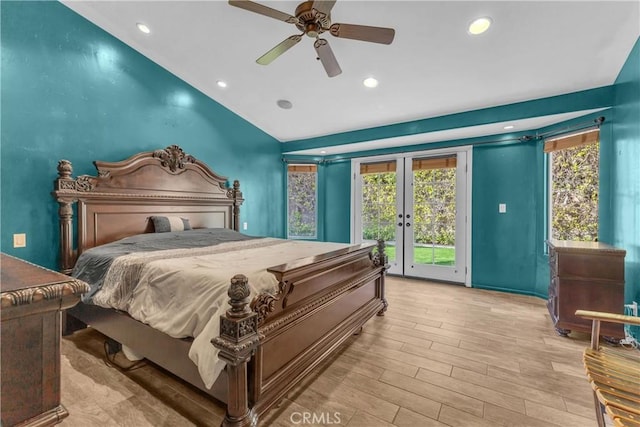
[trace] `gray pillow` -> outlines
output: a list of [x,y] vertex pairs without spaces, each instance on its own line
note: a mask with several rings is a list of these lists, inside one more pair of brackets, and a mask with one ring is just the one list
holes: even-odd
[[191,230],[190,223],[188,219],[175,216],[151,216],[150,218],[153,223],[155,232],[157,233],[166,232],[182,231],[187,230]]

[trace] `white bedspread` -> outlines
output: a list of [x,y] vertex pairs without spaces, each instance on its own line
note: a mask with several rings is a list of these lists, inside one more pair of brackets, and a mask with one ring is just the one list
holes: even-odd
[[218,351],[210,342],[219,332],[219,318],[229,307],[227,293],[231,277],[240,273],[247,276],[252,289],[252,297],[257,293],[270,290],[277,292],[277,280],[266,268],[303,258],[350,246],[345,244],[317,242],[294,241],[279,239],[266,238],[239,242],[231,242],[200,249],[183,249],[131,254],[117,258],[109,268],[102,288],[95,296],[93,302],[98,305],[127,311],[132,317],[176,338],[195,337],[188,355],[197,366],[206,388],[210,388],[224,367],[224,362],[218,359]]

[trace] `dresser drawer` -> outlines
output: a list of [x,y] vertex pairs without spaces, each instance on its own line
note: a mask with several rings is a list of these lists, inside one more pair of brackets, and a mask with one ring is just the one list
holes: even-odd
[[604,280],[620,281],[623,280],[624,268],[624,258],[607,254],[577,254],[567,253],[555,257],[556,274],[560,277],[575,277],[596,278]]

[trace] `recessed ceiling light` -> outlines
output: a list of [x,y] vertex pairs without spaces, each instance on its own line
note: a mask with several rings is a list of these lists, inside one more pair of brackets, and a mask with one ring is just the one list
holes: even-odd
[[324,150],[321,150],[320,153],[321,154],[325,154],[328,153]]
[[290,109],[292,108],[292,104],[289,100],[281,99],[277,101],[277,104],[280,108],[285,109]]
[[142,23],[137,23],[136,25],[138,29],[142,32],[146,34],[149,34],[150,32],[150,28],[146,25]]
[[507,125],[506,127],[505,125],[503,129],[505,130],[509,130],[514,128],[514,126],[512,125]]
[[478,35],[483,33],[488,30],[492,23],[491,18],[487,17],[483,17],[476,19],[469,25],[468,29],[468,33],[472,35]]
[[363,82],[364,86],[368,87],[369,88],[374,88],[378,86],[378,80],[372,77],[368,77],[370,78],[366,78]]
[[227,83],[225,81],[219,80],[215,83],[221,88],[225,88],[227,87]]

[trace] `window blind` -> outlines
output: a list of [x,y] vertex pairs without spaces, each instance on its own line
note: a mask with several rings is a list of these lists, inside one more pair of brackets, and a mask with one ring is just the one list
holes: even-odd
[[396,172],[396,161],[386,161],[384,162],[368,163],[364,163],[360,165],[360,174],[384,173],[391,172]]
[[313,164],[306,164],[302,165],[298,164],[299,165],[288,165],[288,172],[302,172],[315,173],[317,170],[317,165]]
[[449,156],[447,157],[426,158],[420,159],[414,159],[412,163],[412,171],[421,170],[431,170],[436,169],[455,168],[457,164],[456,156]]
[[599,129],[589,131],[557,138],[546,139],[544,145],[544,152],[547,153],[564,149],[577,147],[599,142]]

